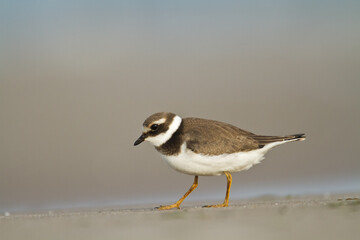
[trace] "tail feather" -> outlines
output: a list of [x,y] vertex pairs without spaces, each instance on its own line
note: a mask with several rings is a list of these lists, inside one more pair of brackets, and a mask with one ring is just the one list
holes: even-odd
[[276,142],[287,142],[298,141],[302,141],[306,139],[306,137],[304,133],[300,133],[302,134],[296,134],[284,136],[268,136],[256,135],[251,137],[256,140],[259,144],[260,147],[263,147],[268,144]]

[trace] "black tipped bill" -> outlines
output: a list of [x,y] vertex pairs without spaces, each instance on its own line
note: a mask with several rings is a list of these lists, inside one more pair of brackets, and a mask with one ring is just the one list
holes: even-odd
[[134,146],[135,146],[143,142],[145,139],[146,138],[144,134],[143,134],[134,142]]

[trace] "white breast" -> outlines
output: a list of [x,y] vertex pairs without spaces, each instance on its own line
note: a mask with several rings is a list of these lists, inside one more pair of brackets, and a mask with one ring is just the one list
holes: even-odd
[[181,147],[181,152],[177,155],[171,156],[161,155],[164,159],[171,167],[180,172],[192,175],[204,176],[221,175],[225,171],[233,172],[237,172],[249,169],[254,165],[260,163],[264,156],[266,152],[275,146],[285,143],[285,141],[280,142],[276,142],[269,144],[262,148],[246,152],[242,152],[212,156],[200,154],[197,154],[186,148],[186,142]]

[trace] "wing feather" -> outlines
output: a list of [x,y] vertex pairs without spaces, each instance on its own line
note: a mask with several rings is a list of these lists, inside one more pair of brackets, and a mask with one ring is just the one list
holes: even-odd
[[260,148],[258,142],[251,137],[255,135],[250,132],[240,129],[232,125],[216,121],[211,120],[207,120],[195,118],[186,118],[184,121],[184,136],[187,146],[187,148],[191,150],[196,153],[211,155],[219,155],[224,153],[233,153],[241,151],[249,151]]

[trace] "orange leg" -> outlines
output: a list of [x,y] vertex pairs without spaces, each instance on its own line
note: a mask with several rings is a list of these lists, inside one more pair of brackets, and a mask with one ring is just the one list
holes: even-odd
[[212,207],[216,208],[223,207],[228,207],[229,199],[230,190],[232,182],[232,177],[230,173],[231,172],[224,172],[225,176],[226,174],[227,180],[227,189],[225,199],[223,203],[222,204],[210,205],[202,206],[208,208]]
[[195,190],[198,185],[198,176],[195,176],[194,181],[192,185],[189,190],[185,193],[183,197],[182,197],[175,203],[171,205],[169,205],[157,207],[157,209],[162,210],[167,210],[171,209],[176,208],[180,209],[180,205],[189,194],[194,190]]

